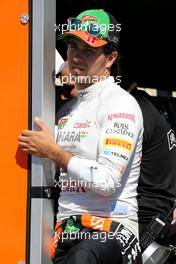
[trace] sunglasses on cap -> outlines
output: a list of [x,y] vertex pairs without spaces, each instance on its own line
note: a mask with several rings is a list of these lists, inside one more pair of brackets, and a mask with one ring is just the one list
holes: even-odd
[[99,25],[95,23],[83,23],[80,19],[74,18],[70,18],[67,20],[68,26],[68,30],[70,31],[74,31],[78,30],[79,31],[83,31],[87,33],[92,36],[97,37],[99,36],[100,37],[103,39],[108,39],[108,35],[106,38],[103,36],[102,35],[102,31],[106,32],[106,25]]

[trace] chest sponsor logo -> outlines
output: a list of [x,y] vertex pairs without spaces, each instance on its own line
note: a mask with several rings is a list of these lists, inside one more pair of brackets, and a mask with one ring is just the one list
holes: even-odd
[[103,139],[103,147],[113,147],[122,148],[128,151],[131,151],[132,149],[132,142],[126,141],[122,139],[118,138],[111,137],[107,137]]
[[73,128],[89,128],[90,127],[91,121],[86,120],[88,121],[84,122],[76,122],[73,126]]
[[69,131],[59,131],[57,137],[56,142],[80,142],[80,137],[81,139],[80,132],[70,131]]
[[58,122],[58,129],[63,129],[66,124],[68,120],[68,118],[61,118]]
[[134,135],[131,131],[130,133],[129,126],[128,124],[120,123],[115,122],[114,124],[114,128],[108,128],[106,131],[107,134],[119,134],[128,136],[132,138],[134,137]]
[[170,150],[174,147],[176,147],[176,138],[175,133],[173,129],[171,129],[167,134],[168,142],[169,146],[169,150]]
[[120,119],[127,119],[133,122],[134,124],[135,122],[135,115],[134,114],[126,113],[111,113],[109,114],[108,115],[108,120],[112,121],[111,120],[122,118]]

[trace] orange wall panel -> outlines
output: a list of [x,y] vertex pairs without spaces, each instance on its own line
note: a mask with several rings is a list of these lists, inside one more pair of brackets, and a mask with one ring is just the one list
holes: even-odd
[[0,232],[1,236],[0,243],[0,263],[5,263],[16,264],[21,260],[25,260],[26,226],[26,213],[27,191],[27,157],[18,150],[18,143],[17,139],[22,129],[28,127],[28,38],[29,24],[23,25],[20,22],[20,15],[23,13],[28,13],[28,1],[25,0],[21,1],[7,0],[9,1],[1,1],[0,6],[1,13],[0,20],[0,35],[1,39],[0,44],[0,171]]

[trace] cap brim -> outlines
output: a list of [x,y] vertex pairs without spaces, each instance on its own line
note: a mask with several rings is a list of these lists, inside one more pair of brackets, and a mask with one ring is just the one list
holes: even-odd
[[108,43],[108,41],[101,39],[103,38],[98,37],[94,37],[90,35],[83,31],[70,31],[66,32],[58,36],[58,39],[63,39],[69,36],[73,36],[78,38],[82,40],[88,44],[89,46],[94,47],[99,47],[103,46]]

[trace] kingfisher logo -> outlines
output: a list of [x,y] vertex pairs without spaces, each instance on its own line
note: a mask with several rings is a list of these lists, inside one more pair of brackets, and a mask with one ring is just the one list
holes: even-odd
[[107,137],[103,139],[103,147],[113,147],[122,148],[128,151],[131,151],[132,149],[132,142],[129,142],[121,139],[119,138]]
[[135,115],[134,114],[124,113],[112,113],[108,114],[108,120],[110,121],[114,119],[128,119],[132,121],[134,124],[135,122]]

